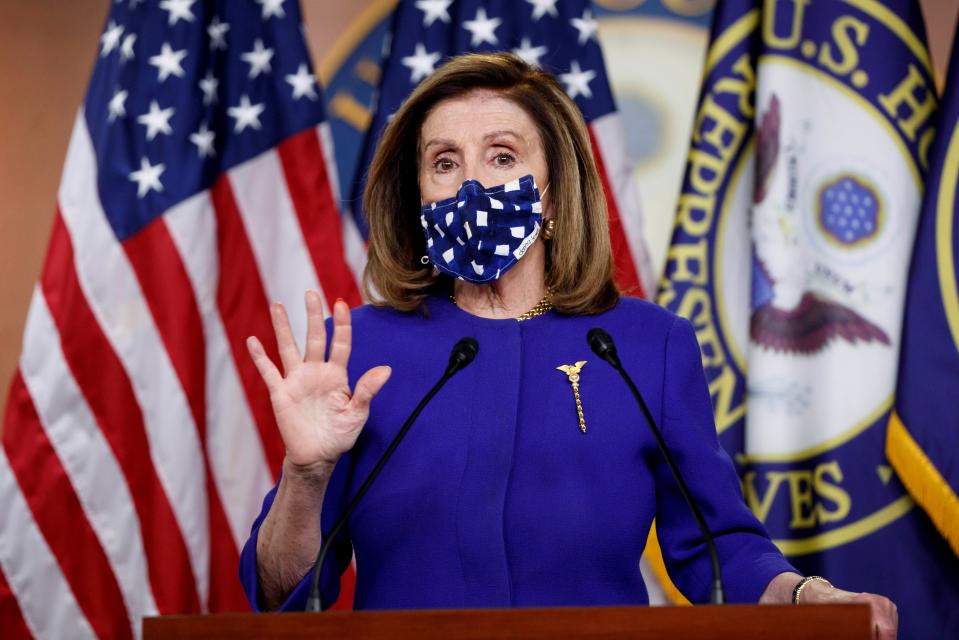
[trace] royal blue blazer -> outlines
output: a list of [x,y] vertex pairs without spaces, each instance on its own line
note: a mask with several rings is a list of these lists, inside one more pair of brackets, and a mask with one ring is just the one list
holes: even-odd
[[[426,408],[356,510],[328,556],[321,577],[324,604],[336,601],[340,576],[355,550],[357,569],[355,609],[389,609],[601,605],[634,605],[649,602],[638,564],[654,517],[666,565],[674,584],[694,603],[706,601],[712,574],[704,541],[636,403],[616,371],[592,353],[585,338],[590,327],[604,327],[615,340],[623,364],[640,389],[716,540],[728,601],[755,603],[774,575],[793,570],[745,504],[733,464],[718,442],[697,340],[690,322],[644,300],[622,298],[612,310],[596,315],[568,316],[552,311],[526,321],[484,319],[466,313],[444,297],[429,298],[426,315],[365,306],[353,311],[353,347],[348,369],[351,387],[368,368],[388,363],[393,376],[372,402],[369,419],[354,447],[335,467],[323,504],[321,522],[327,532],[423,395],[442,375],[454,342],[467,335],[480,343],[475,362],[454,376]],[[267,496],[240,558],[240,577],[252,607],[259,610],[256,546],[258,530],[274,499],[275,487]],[[557,366],[585,360],[579,385],[587,431],[581,432],[571,384]],[[281,609],[303,610],[312,574],[305,575]]]

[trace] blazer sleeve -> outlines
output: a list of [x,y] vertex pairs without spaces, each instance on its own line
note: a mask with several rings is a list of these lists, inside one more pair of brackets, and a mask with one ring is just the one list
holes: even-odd
[[[240,581],[253,611],[263,611],[260,595],[256,551],[259,528],[271,508],[277,490],[278,484],[265,496],[260,514],[254,522],[250,535],[240,555],[239,568]],[[341,531],[327,555],[322,568],[320,587],[324,609],[334,604],[339,594],[340,576],[349,566],[352,559],[352,549],[347,526]],[[329,531],[345,507],[345,496],[349,471],[349,454],[345,454],[337,463],[326,491],[321,517],[322,531]],[[311,569],[292,590],[278,611],[303,611],[308,598],[314,571]]]
[[[660,413],[663,436],[715,539],[727,602],[757,602],[768,584],[778,573],[795,571],[770,539],[767,532],[745,504],[739,480],[731,460],[720,444],[716,433],[710,397],[701,362],[701,353],[692,325],[685,318],[677,317],[670,328],[667,337]],[[654,464],[657,504],[657,529],[666,567],[673,582],[692,603],[707,602],[712,573],[706,544],[664,459],[659,455]]]

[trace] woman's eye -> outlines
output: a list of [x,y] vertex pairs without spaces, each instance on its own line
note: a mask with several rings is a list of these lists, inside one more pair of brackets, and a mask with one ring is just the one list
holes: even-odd
[[434,169],[440,172],[446,172],[450,171],[455,167],[455,163],[451,159],[447,158],[439,158],[433,162]]
[[511,166],[515,162],[515,158],[511,154],[507,153],[500,153],[495,156],[494,161],[495,165],[501,167],[506,167]]

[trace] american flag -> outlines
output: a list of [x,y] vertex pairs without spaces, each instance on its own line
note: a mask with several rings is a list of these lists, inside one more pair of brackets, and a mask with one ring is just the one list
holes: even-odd
[[238,551],[279,469],[284,453],[266,392],[244,347],[247,335],[272,339],[268,302],[281,300],[290,310],[295,331],[305,335],[304,291],[319,290],[329,307],[338,296],[355,305],[361,302],[355,276],[345,262],[329,136],[295,0],[131,0],[111,3],[88,93],[77,115],[63,172],[48,255],[29,309],[21,359],[8,394],[0,454],[0,628],[4,637],[137,637],[143,615],[247,609],[237,577]]
[[[626,152],[625,138],[606,73],[589,0],[402,0],[394,13],[389,51],[386,56],[376,112],[369,130],[359,174],[364,176],[385,123],[420,81],[429,76],[447,57],[473,51],[512,51],[529,63],[554,73],[580,108],[589,129],[608,204],[610,232],[615,262],[617,283],[627,294],[646,297],[654,292],[654,277],[643,235],[643,224],[639,196]],[[367,231],[362,212],[362,179],[351,197],[353,222],[364,237]]]

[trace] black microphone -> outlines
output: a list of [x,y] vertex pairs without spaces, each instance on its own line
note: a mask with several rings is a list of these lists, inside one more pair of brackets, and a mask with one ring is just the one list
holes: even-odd
[[324,560],[333,540],[346,523],[349,516],[370,487],[424,408],[436,394],[455,373],[469,365],[478,353],[478,341],[469,337],[463,337],[453,347],[447,367],[443,375],[416,406],[408,418],[348,505],[343,513],[334,524],[329,534],[325,535],[314,565],[314,573],[312,578],[310,594],[305,609],[308,613],[322,611],[322,603],[319,582]]
[[457,342],[452,349],[447,368],[444,376],[448,377],[470,364],[476,356],[478,352],[478,343],[475,339],[468,337],[464,337]]
[[713,537],[693,497],[668,449],[647,405],[639,391],[623,367],[618,356],[615,345],[610,335],[600,327],[589,330],[587,340],[593,352],[616,369],[624,379],[638,403],[644,416],[667,463],[680,488],[682,494],[691,511],[694,518],[701,531],[707,546],[712,566],[713,578],[710,595],[710,604],[725,604],[725,596],[723,588],[718,555]]

